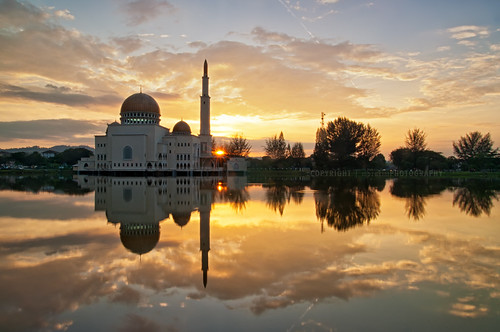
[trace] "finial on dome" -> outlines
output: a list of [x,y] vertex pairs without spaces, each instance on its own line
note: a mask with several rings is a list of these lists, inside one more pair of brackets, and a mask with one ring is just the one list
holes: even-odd
[[140,93],[142,93],[142,85],[140,85]]
[[205,58],[204,65],[204,76],[207,76],[208,74],[208,66],[207,61]]

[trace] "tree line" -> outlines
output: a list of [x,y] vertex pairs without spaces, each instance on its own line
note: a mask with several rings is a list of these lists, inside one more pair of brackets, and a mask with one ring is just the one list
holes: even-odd
[[[351,120],[345,117],[339,117],[317,129],[314,151],[310,157],[306,158],[302,142],[297,142],[292,145],[286,141],[282,132],[266,139],[264,148],[266,155],[258,164],[253,160],[249,166],[268,167],[312,167],[320,169],[382,169],[388,167],[385,157],[380,153],[381,137],[377,130],[369,125]],[[452,143],[454,156],[446,157],[440,152],[433,151],[427,148],[427,135],[423,130],[416,128],[408,130],[404,139],[404,144],[390,152],[389,158],[395,168],[403,170],[435,170],[454,169],[467,170],[500,169],[499,149],[495,148],[490,133],[484,134],[477,131],[468,133]],[[230,155],[248,157],[251,147],[247,140],[240,135],[236,135],[227,143],[221,147]]]
[[2,168],[11,168],[17,166],[21,166],[43,168],[56,168],[62,165],[65,166],[70,166],[75,164],[82,158],[92,156],[93,152],[84,148],[69,148],[62,152],[56,153],[54,157],[46,158],[42,156],[39,152],[25,153],[27,152],[16,152],[8,154],[2,154],[0,157],[0,164]]

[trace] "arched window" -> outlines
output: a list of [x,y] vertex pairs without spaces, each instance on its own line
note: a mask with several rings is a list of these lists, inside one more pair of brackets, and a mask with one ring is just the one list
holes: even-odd
[[126,160],[131,160],[132,158],[132,148],[129,146],[125,146],[123,149],[123,159]]

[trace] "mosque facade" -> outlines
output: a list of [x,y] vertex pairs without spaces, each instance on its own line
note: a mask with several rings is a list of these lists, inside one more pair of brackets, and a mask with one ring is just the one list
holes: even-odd
[[212,154],[212,138],[210,128],[210,106],[208,65],[206,59],[203,66],[202,91],[200,99],[200,134],[194,136],[189,125],[184,121],[177,122],[171,130],[160,125],[160,107],[154,98],[142,92],[134,94],[125,99],[121,107],[120,116],[120,122],[114,122],[108,125],[105,135],[95,135],[95,155],[89,158],[82,158],[74,168],[79,174],[100,174],[104,175],[157,173],[168,175],[193,175],[216,171],[220,164]]

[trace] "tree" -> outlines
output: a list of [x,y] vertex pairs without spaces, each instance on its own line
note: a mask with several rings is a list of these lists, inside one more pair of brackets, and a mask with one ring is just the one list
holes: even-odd
[[405,140],[405,146],[411,151],[415,153],[416,152],[420,152],[426,150],[427,145],[426,140],[426,134],[421,130],[417,128],[412,130],[408,130]]
[[360,140],[362,135],[362,127],[357,123],[344,117],[340,117],[332,122],[330,121],[327,125],[327,138],[329,153],[332,160],[340,167],[351,166],[353,160],[357,151],[356,147]]
[[[380,136],[376,130],[370,126],[350,120],[344,117],[340,117],[326,125],[324,142],[317,139],[323,139],[322,132],[318,129],[315,151],[315,161],[326,154],[327,158],[334,167],[367,167],[369,162],[379,153],[380,145]],[[321,150],[326,148],[326,152]]]
[[379,153],[371,160],[369,164],[369,168],[374,169],[384,169],[386,166],[386,162],[385,158],[383,154]]
[[477,131],[466,134],[466,137],[461,137],[457,142],[453,142],[453,146],[454,154],[462,161],[466,162],[469,166],[478,167],[484,166],[484,162],[497,156],[498,152],[498,148],[494,149],[493,146],[493,142],[489,133],[483,136],[480,132]]
[[379,154],[381,144],[380,140],[380,136],[377,130],[373,128],[368,124],[363,129],[361,139],[358,148],[357,157],[363,165],[363,167],[367,167],[369,162],[376,156]]
[[266,144],[265,149],[266,155],[273,159],[282,159],[286,158],[287,146],[286,142],[284,138],[283,132],[280,132],[279,138],[276,134],[274,137],[266,139]]
[[304,149],[302,143],[298,142],[296,143],[295,143],[291,149],[291,157],[295,159],[301,159],[305,158],[305,154]]
[[70,165],[76,164],[81,158],[85,157],[89,157],[93,155],[93,152],[87,149],[83,148],[70,148],[56,155],[55,158],[59,163]]
[[312,157],[315,163],[317,168],[327,168],[329,160],[328,147],[328,143],[326,133],[326,129],[323,127],[319,127],[316,133],[316,139],[314,151]]
[[392,151],[390,155],[390,158],[395,166],[399,169],[418,169],[422,170],[435,169],[444,169],[449,168],[449,164],[446,158],[441,153],[426,149],[427,145],[426,140],[426,134],[420,129],[407,130],[408,131],[405,137],[405,147],[401,147]]
[[400,148],[393,150],[390,154],[390,159],[395,166],[399,169],[406,170],[406,169],[410,169],[412,168],[414,164],[412,160],[412,152],[407,148]]
[[249,143],[245,137],[244,139],[241,135],[235,134],[228,143],[224,145],[224,149],[228,155],[233,156],[247,157],[249,154],[251,149],[251,145]]
[[213,136],[211,140],[212,144],[211,143],[212,147],[212,153],[215,153],[217,150],[222,149],[224,148],[222,144],[218,144],[214,137]]

